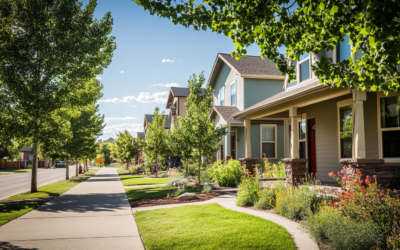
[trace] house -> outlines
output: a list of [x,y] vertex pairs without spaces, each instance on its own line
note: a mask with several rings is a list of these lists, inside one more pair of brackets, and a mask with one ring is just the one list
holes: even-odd
[[[274,118],[261,118],[245,120],[241,117],[233,118],[233,115],[247,109],[263,100],[264,100],[281,92],[285,79],[275,65],[273,61],[267,59],[263,59],[259,56],[244,56],[238,61],[230,55],[219,53],[216,58],[207,85],[215,90],[213,98],[213,107],[208,117],[213,120],[216,125],[228,125],[228,135],[223,137],[218,147],[217,160],[233,158],[234,159],[246,158],[253,159],[253,163],[264,156],[273,159],[278,160],[284,157],[284,151],[285,153],[283,132],[284,128],[284,121],[280,117]],[[245,127],[252,128],[246,131]],[[250,141],[251,145],[247,146]]]
[[21,159],[22,161],[26,161],[33,160],[33,148],[31,147],[25,146],[20,149],[21,155]]
[[[187,101],[187,99],[190,94],[190,89],[185,87],[171,87],[168,95],[166,108],[171,110],[170,111],[169,116],[168,116],[170,120],[170,128],[173,129],[174,125],[179,126],[179,122],[177,118],[178,117],[186,118],[186,108],[185,104]],[[203,91],[206,89],[202,89]]]
[[[328,183],[334,180],[327,175],[332,171],[336,173],[342,169],[354,173],[356,168],[360,169],[364,175],[377,175],[378,182],[383,183],[389,179],[393,171],[400,166],[400,93],[391,91],[387,96],[382,92],[374,92],[343,88],[331,88],[321,84],[312,71],[311,66],[323,56],[333,59],[333,63],[348,59],[352,54],[351,45],[345,42],[341,42],[334,51],[323,50],[317,54],[303,54],[298,62],[293,62],[296,66],[296,80],[292,82],[284,81],[280,87],[284,90],[249,106],[232,115],[231,120],[244,119],[246,132],[252,135],[254,128],[250,121],[257,120],[283,120],[284,155],[286,164],[287,178],[291,181],[298,180],[304,177],[306,173],[316,176],[320,181]],[[250,136],[245,139],[250,141],[245,157],[253,158],[254,147],[258,142],[258,138]],[[354,55],[355,61],[363,54],[358,50]]]
[[[141,148],[138,144],[138,140],[137,142],[135,138],[133,143],[137,143],[138,149],[139,149],[139,153],[136,155],[135,160],[136,165],[143,163],[143,158],[144,154]],[[145,138],[145,133],[143,132],[137,132],[137,139],[139,139],[140,140]]]
[[111,136],[110,138],[104,141],[104,142],[108,143],[112,143],[114,140]]
[[[144,119],[144,124],[143,122],[144,129],[144,131],[145,135],[148,127],[148,124],[152,122],[153,120],[154,115],[150,114],[145,114]],[[170,129],[170,124],[171,126],[170,120],[168,115],[164,115],[165,119],[165,129]]]

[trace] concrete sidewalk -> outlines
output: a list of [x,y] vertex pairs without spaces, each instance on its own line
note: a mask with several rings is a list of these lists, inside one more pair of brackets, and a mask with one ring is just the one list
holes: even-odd
[[53,200],[15,220],[0,227],[0,249],[139,249],[144,249],[124,189],[116,170],[111,168],[102,168],[96,175]]

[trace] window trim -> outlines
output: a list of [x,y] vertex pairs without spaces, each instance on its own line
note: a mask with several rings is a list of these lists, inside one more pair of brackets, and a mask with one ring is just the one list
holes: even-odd
[[400,162],[400,158],[383,158],[383,149],[382,132],[385,131],[393,131],[400,130],[400,127],[385,128],[381,128],[381,116],[380,110],[381,112],[380,105],[380,99],[382,98],[400,96],[400,93],[392,92],[388,92],[390,93],[386,96],[383,92],[377,92],[377,118],[378,142],[378,146],[379,158],[385,160],[385,162]]
[[[219,94],[219,100],[220,106],[225,106],[225,86],[224,86],[220,89]],[[224,105],[222,105],[222,102],[221,93],[223,93],[224,101]]]
[[[237,106],[237,86],[236,81],[233,81],[230,85],[230,94],[231,100],[230,98],[231,106]],[[235,84],[235,104],[232,104],[232,85]]]
[[[307,141],[308,135],[307,130],[308,120],[306,115],[306,117],[302,119],[301,115],[297,120],[298,138],[298,142],[299,158],[302,159],[307,159],[308,161],[308,139]],[[301,120],[305,120],[305,137],[304,139],[300,139],[300,123],[303,121]],[[305,142],[305,158],[300,158],[300,144],[301,142]]]
[[[265,143],[275,143],[275,158],[268,158],[271,159],[278,159],[277,150],[277,124],[261,124],[260,127],[260,159],[264,158],[263,157],[262,152],[262,144]],[[274,127],[275,129],[275,140],[274,142],[270,141],[263,141],[262,138],[262,128],[265,127]]]
[[[313,53],[310,52],[308,57],[300,61],[297,61],[296,68],[296,79],[295,81],[297,82],[296,85],[289,87],[286,87],[286,89],[290,89],[295,87],[306,83],[314,79],[313,77],[312,70],[312,57]],[[307,60],[309,60],[309,78],[301,82],[300,81],[300,65],[306,61]],[[287,86],[291,83],[294,83],[292,82],[287,82]],[[293,59],[292,62],[294,61]]]
[[[349,99],[348,99],[337,102],[337,133],[338,151],[338,163],[340,163],[340,160],[343,159],[348,159],[346,158],[342,158],[341,155],[340,132],[340,108],[343,107],[351,105],[352,109],[352,118],[354,122],[354,111],[353,99],[351,98]],[[352,138],[352,157],[350,158],[354,158],[354,135]],[[354,124],[353,122],[353,126],[352,130],[354,133]]]

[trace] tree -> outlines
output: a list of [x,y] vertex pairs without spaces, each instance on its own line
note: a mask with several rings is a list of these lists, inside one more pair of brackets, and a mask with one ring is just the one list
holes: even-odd
[[99,154],[102,155],[105,160],[104,163],[106,165],[110,165],[111,163],[111,144],[104,142],[100,144],[99,150]]
[[183,163],[186,164],[186,175],[188,175],[188,167],[187,163],[192,159],[192,153],[193,151],[191,147],[184,139],[184,138],[181,133],[181,130],[179,129],[174,125],[174,129],[167,131],[167,142],[169,155],[178,155]]
[[18,112],[15,132],[21,137],[32,137],[34,153],[32,175],[31,192],[37,192],[37,173],[38,145],[53,134],[48,131],[52,128],[60,126],[57,117],[63,117],[58,113],[63,113],[64,121],[79,115],[75,108],[94,103],[99,97],[99,93],[90,89],[88,83],[96,84],[96,75],[101,74],[104,67],[108,67],[116,46],[114,42],[115,38],[110,36],[113,20],[109,12],[101,20],[93,19],[93,13],[96,6],[96,0],[90,0],[84,9],[78,0],[14,0],[12,1],[1,1],[0,8],[1,15],[0,20],[1,29],[0,36],[0,89],[1,95],[8,97],[8,108]]
[[129,165],[128,165],[131,160],[135,158],[139,151],[138,152],[137,144],[133,141],[136,140],[126,129],[124,132],[121,132],[117,133],[117,139],[114,141],[115,149],[113,157],[123,161],[126,161],[126,169],[129,169]]
[[200,174],[202,163],[202,157],[207,157],[214,156],[217,151],[217,146],[223,136],[227,134],[227,126],[222,126],[216,127],[213,121],[207,118],[212,107],[212,95],[214,90],[208,86],[204,92],[204,94],[201,88],[205,81],[204,73],[200,73],[198,80],[195,74],[188,80],[188,86],[190,89],[190,94],[186,103],[187,111],[185,118],[179,117],[178,118],[180,124],[178,129],[183,143],[189,145],[192,150],[191,154],[193,158],[198,160],[198,187],[201,191]]
[[[151,123],[148,123],[147,128],[145,139],[140,141],[140,145],[143,149],[145,155],[147,159],[154,163],[158,163],[159,158],[168,154],[168,146],[166,140],[165,121],[164,112],[159,113],[159,109],[157,106],[155,109],[153,118]],[[156,168],[156,177],[158,177],[158,171],[159,165]]]
[[[210,29],[214,32],[221,33],[232,39],[236,50],[231,54],[238,59],[247,53],[246,48],[255,43],[260,47],[260,55],[275,61],[280,71],[284,74],[290,73],[290,79],[294,80],[294,68],[291,64],[291,60],[298,60],[303,53],[312,53],[317,54],[323,49],[333,50],[339,41],[344,41],[344,37],[348,36],[354,47],[353,52],[359,49],[366,54],[360,59],[353,61],[353,57],[335,64],[324,57],[312,67],[321,83],[333,86],[341,86],[373,91],[382,90],[399,90],[400,76],[398,65],[400,64],[400,54],[398,49],[400,45],[400,1],[384,0],[274,0],[258,1],[254,0],[240,1],[205,0],[200,4],[196,1],[183,1],[179,4],[170,0],[134,0],[138,4],[153,14],[171,19],[174,24],[180,24],[186,27],[192,26],[196,30],[205,30]],[[286,47],[286,55],[279,53],[278,49],[282,46]]]

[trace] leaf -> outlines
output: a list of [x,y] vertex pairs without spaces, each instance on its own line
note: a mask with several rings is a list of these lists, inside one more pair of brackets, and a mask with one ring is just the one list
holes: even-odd
[[338,12],[338,6],[334,5],[331,9],[330,11],[330,15],[333,15]]
[[325,5],[322,1],[319,5],[319,7],[322,11],[323,10],[325,9]]
[[370,48],[375,48],[375,38],[372,36],[370,36],[369,39],[369,44]]

